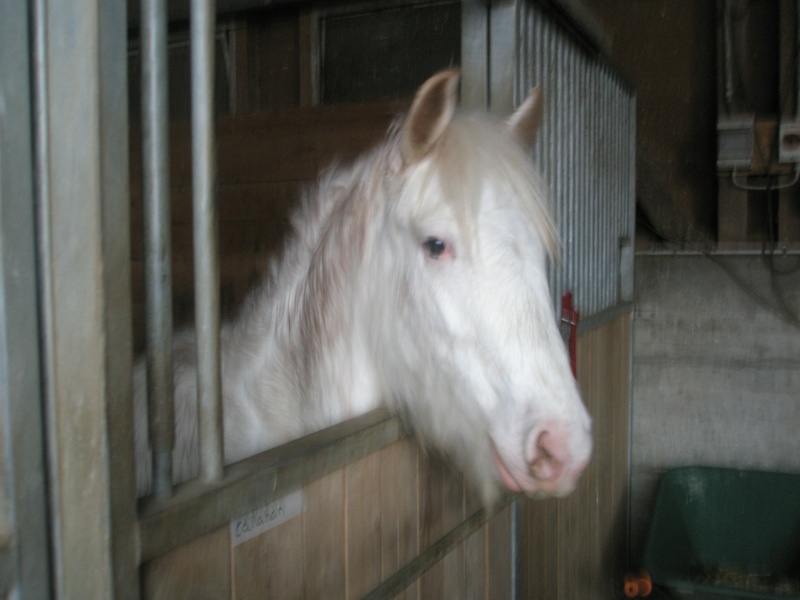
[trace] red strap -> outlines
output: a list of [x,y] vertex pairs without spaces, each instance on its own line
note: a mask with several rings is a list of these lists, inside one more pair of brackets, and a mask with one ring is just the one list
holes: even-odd
[[575,308],[573,304],[571,292],[566,292],[562,298],[562,311],[561,320],[562,324],[567,324],[570,328],[569,343],[569,353],[571,369],[574,377],[577,378],[576,342],[577,334],[577,327],[579,320],[579,313]]

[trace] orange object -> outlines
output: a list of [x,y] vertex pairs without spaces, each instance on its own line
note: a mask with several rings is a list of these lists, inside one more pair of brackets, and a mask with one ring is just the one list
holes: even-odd
[[627,574],[624,578],[624,585],[623,590],[626,597],[630,598],[634,598],[639,596],[639,578],[631,574]]
[[652,591],[652,582],[650,577],[647,572],[642,572],[639,576],[637,580],[638,586],[638,593],[640,597],[646,597],[650,595]]

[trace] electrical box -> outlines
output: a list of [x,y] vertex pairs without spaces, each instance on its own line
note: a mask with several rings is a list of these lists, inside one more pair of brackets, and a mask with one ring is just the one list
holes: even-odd
[[718,143],[718,151],[717,168],[721,170],[734,169],[750,169],[753,162],[754,140],[754,127],[755,121],[754,117],[750,116],[738,120],[722,121],[717,123]]
[[787,123],[781,123],[779,129],[779,142],[778,146],[779,154],[779,162],[784,163],[795,163],[800,162],[800,123],[796,122],[791,122]]

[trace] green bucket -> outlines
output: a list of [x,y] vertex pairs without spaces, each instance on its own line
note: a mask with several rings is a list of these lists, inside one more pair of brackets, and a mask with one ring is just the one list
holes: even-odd
[[645,550],[643,564],[655,585],[667,588],[675,595],[695,600],[728,598],[785,599],[800,599],[800,475],[792,474],[705,467],[685,467],[668,471],[661,478]]

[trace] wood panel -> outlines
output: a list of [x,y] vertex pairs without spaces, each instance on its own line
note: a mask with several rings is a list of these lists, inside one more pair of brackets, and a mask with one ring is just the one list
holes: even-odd
[[[420,468],[421,487],[420,492],[420,519],[421,523],[420,542],[422,550],[428,547],[464,520],[463,503],[463,483],[460,477],[456,475],[438,459],[429,459],[421,453]],[[464,594],[464,546],[459,546],[420,578],[420,598],[462,598]]]
[[340,470],[305,486],[304,541],[304,577],[306,598],[328,598],[332,600],[339,600],[345,598],[345,554],[341,552],[345,542],[345,496],[344,471]]
[[[404,439],[317,480],[304,484],[302,512],[235,546],[227,526],[153,560],[143,566],[145,598],[188,598],[241,600],[256,597],[304,599],[361,598],[403,568],[463,522],[467,501],[474,503],[474,496],[465,493],[462,478],[439,460],[420,451],[414,438]],[[395,597],[410,600],[421,598],[493,599],[511,597],[511,507],[507,507],[470,535],[403,590]]]
[[231,597],[231,582],[230,575],[231,559],[228,529],[222,529],[197,539],[180,548],[156,558],[142,567],[142,589],[143,597],[153,600],[217,600]]
[[[381,482],[380,486],[381,502],[380,516],[381,520],[381,539],[382,581],[395,573],[419,553],[419,509],[418,448],[415,442],[409,439],[393,445],[383,450],[381,458]],[[417,587],[415,583],[396,597],[402,600],[415,600],[419,597]]]
[[381,555],[382,545],[381,534],[380,497],[381,469],[380,452],[364,458],[345,468],[346,486],[346,540],[345,544],[346,562],[346,597],[353,599],[360,598],[381,582]]
[[520,598],[551,600],[582,598],[587,600],[619,597],[625,563],[629,428],[630,315],[626,314],[581,335],[578,342],[578,378],[584,400],[593,418],[595,447],[592,460],[573,495],[563,500],[523,501],[520,513]]

